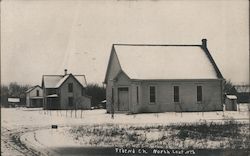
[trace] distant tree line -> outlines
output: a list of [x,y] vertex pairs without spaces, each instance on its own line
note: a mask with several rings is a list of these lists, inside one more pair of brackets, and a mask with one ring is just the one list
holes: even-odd
[[[3,107],[8,107],[8,98],[20,98],[20,103],[21,105],[25,105],[26,101],[26,91],[32,86],[27,84],[23,85],[16,83],[18,82],[13,82],[8,85],[1,85],[1,94],[0,99],[2,108]],[[91,101],[91,105],[94,106],[96,106],[101,103],[101,101],[105,100],[106,96],[105,89],[104,87],[97,84],[88,84],[86,88],[86,93],[87,95],[92,97]]]
[[106,99],[106,89],[102,86],[99,85],[95,83],[91,83],[93,84],[88,84],[86,89],[86,93],[87,95],[92,97],[91,102],[91,106],[98,106],[101,102],[102,101]]
[[25,91],[29,89],[31,86],[27,84],[23,85],[21,85],[16,82],[12,82],[8,85],[1,85],[1,94],[0,98],[1,103],[1,107],[8,107],[8,98],[20,98],[20,104],[23,105],[25,104],[26,100],[26,98]]
[[[26,94],[25,92],[32,86],[27,84],[23,85],[16,83],[18,82],[13,82],[8,85],[1,85],[1,97],[0,95],[1,106],[8,106],[8,98],[12,97],[19,98],[20,98],[21,102],[19,103],[24,104],[25,104]],[[91,102],[91,106],[98,106],[101,102],[102,101],[106,99],[106,89],[102,86],[99,85],[95,83],[90,83],[92,84],[88,84],[86,88],[86,93],[87,95],[92,97]],[[237,92],[233,84],[230,80],[226,80],[224,88],[224,93],[227,94],[236,94]]]

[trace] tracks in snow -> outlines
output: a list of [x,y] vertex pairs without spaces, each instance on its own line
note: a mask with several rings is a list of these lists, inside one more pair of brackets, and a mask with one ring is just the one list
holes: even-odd
[[[18,153],[18,155],[29,156],[37,156],[41,155],[41,153],[33,149],[28,147],[20,141],[20,136],[24,134],[25,133],[35,131],[41,129],[41,127],[34,127],[30,128],[24,127],[14,129],[10,129],[3,127],[1,127],[1,142],[4,143],[5,148],[8,148],[8,150],[15,151],[15,153]],[[0,153],[3,154],[5,153]]]

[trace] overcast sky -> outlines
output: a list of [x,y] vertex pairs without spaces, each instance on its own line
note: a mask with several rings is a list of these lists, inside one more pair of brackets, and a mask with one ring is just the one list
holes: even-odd
[[108,0],[104,1],[56,0],[3,0],[1,3],[1,80],[4,85],[14,81],[19,83],[32,85],[41,84],[41,79],[43,74],[63,74],[63,71],[66,67],[70,73],[77,74],[85,74],[89,83],[96,82],[100,84],[103,82],[106,70],[112,43],[183,44],[201,44],[201,38],[207,38],[210,52],[216,62],[224,77],[230,80],[236,84],[248,83],[249,77],[249,33],[248,0],[204,0],[200,1],[196,0],[182,1],[183,0],[149,1],[116,1]]

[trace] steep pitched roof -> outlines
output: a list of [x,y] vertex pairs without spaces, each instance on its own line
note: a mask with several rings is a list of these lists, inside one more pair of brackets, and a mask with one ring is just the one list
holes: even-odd
[[223,78],[220,72],[211,55],[206,47],[207,46],[202,44],[203,45],[165,45],[125,44],[114,44],[113,47],[118,57],[119,62],[123,71],[127,74],[130,79],[212,79]]
[[42,88],[38,85],[34,86],[28,89],[26,92],[27,93],[31,92],[31,91],[37,87]]
[[77,81],[84,87],[88,86],[87,85],[87,84],[86,80],[85,75],[76,75],[68,74],[66,75],[43,75],[43,84],[45,88],[58,88],[67,80],[70,75],[74,77],[76,80]]
[[70,76],[68,75],[66,75],[62,77],[57,83],[55,87],[56,88],[60,87],[65,80]]
[[84,88],[85,87],[87,86],[87,83],[85,75],[75,75],[73,76],[77,79],[75,80],[79,80],[77,81],[80,82]]

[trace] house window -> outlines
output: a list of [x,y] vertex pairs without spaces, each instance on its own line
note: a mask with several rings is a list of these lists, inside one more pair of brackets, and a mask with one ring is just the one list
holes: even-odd
[[150,89],[150,103],[155,103],[156,101],[156,87],[154,86],[150,86],[149,91]]
[[197,102],[201,102],[202,100],[202,86],[197,86]]
[[137,104],[139,104],[139,87],[137,85],[136,90],[136,94],[137,96],[136,95],[137,99]]
[[174,86],[174,102],[179,102],[179,86]]
[[73,97],[68,97],[68,105],[72,107],[73,105]]
[[82,88],[81,93],[83,97],[86,93],[86,89],[84,88]]
[[39,96],[39,90],[36,90],[36,96]]
[[69,83],[68,86],[68,92],[73,92],[73,83]]

